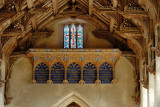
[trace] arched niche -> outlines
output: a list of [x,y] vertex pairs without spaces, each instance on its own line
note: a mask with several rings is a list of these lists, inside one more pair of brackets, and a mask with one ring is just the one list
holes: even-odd
[[87,101],[86,103],[84,99],[77,94],[76,93],[72,93],[68,95],[63,98],[56,103],[55,105],[51,106],[52,107],[71,107],[68,105],[73,104],[79,105],[76,107],[91,107],[89,103],[88,105]]
[[47,80],[49,80],[49,69],[48,65],[43,62],[41,62],[38,64],[37,65],[35,68],[35,79],[37,83],[47,83]]
[[99,68],[99,78],[101,81],[101,83],[111,83],[111,82],[113,79],[113,73],[112,66],[107,62],[105,62],[101,64]]
[[96,83],[95,82],[97,78],[97,70],[95,64],[91,63],[93,62],[88,62],[84,65],[83,70],[83,81],[84,79],[85,83],[90,83],[88,84],[92,83]]
[[77,103],[73,102],[66,107],[80,107]]
[[64,65],[62,63],[58,62],[57,62],[53,64],[51,68],[51,79],[53,82],[54,83],[62,83],[64,79],[65,69],[64,70]]
[[77,63],[73,62],[67,67],[67,79],[69,83],[79,83],[79,82],[81,78],[81,69],[79,65]]

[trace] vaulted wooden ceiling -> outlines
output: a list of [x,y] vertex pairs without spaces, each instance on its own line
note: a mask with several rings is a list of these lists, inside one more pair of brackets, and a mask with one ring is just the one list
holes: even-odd
[[[107,32],[123,44],[128,46],[129,48],[133,50],[138,57],[142,57],[145,53],[142,47],[148,42],[150,38],[152,38],[154,32],[153,29],[153,24],[156,19],[153,18],[156,16],[157,12],[152,10],[156,9],[156,0],[154,1],[147,0],[143,2],[136,0],[119,0],[121,1],[115,0],[7,0],[9,1],[2,0],[0,3],[0,28],[3,47],[4,45],[8,46],[7,41],[10,40],[14,41],[13,38],[14,37],[16,41],[13,47],[20,46],[24,42],[30,37],[32,36],[34,32],[42,31],[50,33],[54,31],[47,30],[46,25],[52,22],[69,18],[77,18],[85,20],[95,24],[102,32],[98,32],[101,36],[98,37],[101,38],[108,39],[108,36],[104,37]],[[5,52],[3,53],[12,53],[7,51],[10,51],[3,48]],[[148,9],[147,6],[151,6]],[[96,30],[94,33],[97,34]]]

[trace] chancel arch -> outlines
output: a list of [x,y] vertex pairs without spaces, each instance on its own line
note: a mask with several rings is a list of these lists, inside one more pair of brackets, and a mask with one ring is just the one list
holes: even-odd
[[51,106],[52,107],[71,107],[68,105],[75,104],[79,106],[77,107],[91,107],[91,105],[86,102],[81,96],[76,93],[71,93],[69,94],[57,102],[55,105]]

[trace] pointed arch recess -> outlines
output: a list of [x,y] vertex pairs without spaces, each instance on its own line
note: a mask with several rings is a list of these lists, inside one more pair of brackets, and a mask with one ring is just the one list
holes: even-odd
[[83,107],[92,107],[86,102],[85,102],[83,98],[78,95],[74,93],[72,93],[70,94],[58,101],[55,105],[54,105],[50,107],[66,107],[70,104],[74,102],[80,106]]

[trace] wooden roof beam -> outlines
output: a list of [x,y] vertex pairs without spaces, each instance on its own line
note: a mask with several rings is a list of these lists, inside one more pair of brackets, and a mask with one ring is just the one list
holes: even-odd
[[93,0],[88,0],[89,2],[89,15],[92,15],[93,13]]
[[29,9],[33,7],[33,0],[25,0],[27,1],[27,5]]
[[55,16],[58,12],[58,0],[52,0],[53,8],[53,13]]
[[0,9],[4,6],[5,2],[5,0],[0,0]]
[[60,8],[64,6],[69,0],[64,0],[58,3],[58,8]]

